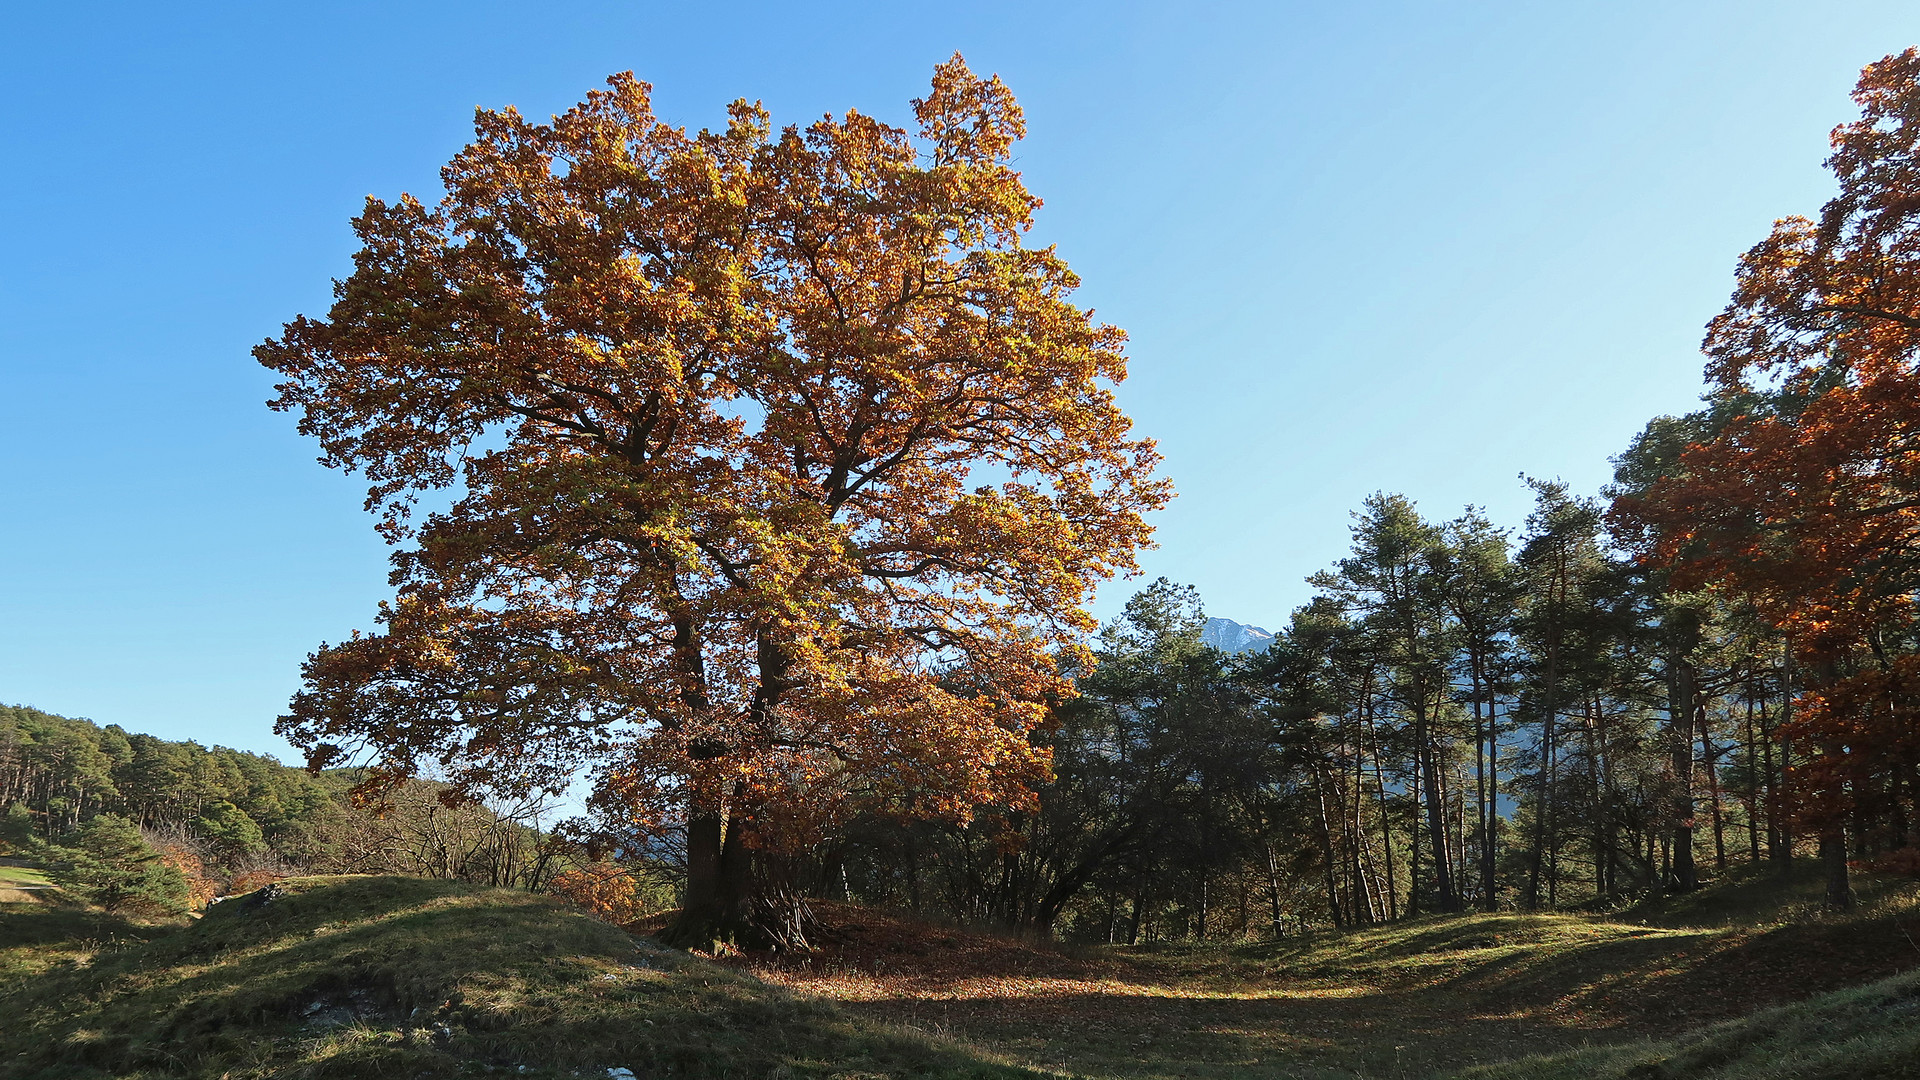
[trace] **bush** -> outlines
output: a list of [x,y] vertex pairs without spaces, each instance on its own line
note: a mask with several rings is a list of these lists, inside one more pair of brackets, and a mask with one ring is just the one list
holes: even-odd
[[263,869],[256,869],[241,873],[233,879],[227,891],[227,895],[238,895],[255,891],[267,885],[283,879],[284,875],[276,871]]
[[187,903],[190,908],[196,910],[204,908],[219,891],[206,873],[203,861],[198,854],[186,846],[178,844],[161,844],[158,850],[159,861],[163,866],[170,867],[179,872],[187,883],[188,891]]
[[1876,859],[1861,863],[1851,864],[1860,869],[1890,875],[1920,877],[1920,847],[1909,846],[1896,849]]
[[551,881],[550,890],[573,905],[608,922],[620,924],[632,921],[645,914],[634,879],[622,868],[608,863],[595,863],[562,871]]
[[99,814],[80,828],[71,847],[49,848],[49,877],[57,884],[111,912],[128,905],[170,913],[184,911],[189,904],[193,890],[184,872],[163,860],[162,853],[151,848],[132,821],[115,814]]
[[24,803],[14,802],[0,818],[0,851],[11,853],[20,852],[31,848],[35,839],[32,814]]

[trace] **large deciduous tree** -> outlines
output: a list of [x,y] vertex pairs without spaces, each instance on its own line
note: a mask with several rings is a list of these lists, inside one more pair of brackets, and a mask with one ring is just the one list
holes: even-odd
[[255,354],[283,377],[273,407],[297,412],[332,467],[365,472],[380,530],[398,548],[380,631],[319,649],[281,729],[318,766],[356,756],[389,780],[430,765],[460,792],[562,789],[585,767],[601,823],[637,834],[685,824],[689,883],[678,936],[800,944],[805,931],[775,872],[787,856],[855,808],[962,819],[982,803],[1021,804],[1048,764],[1027,734],[1072,687],[1055,666],[1093,626],[1082,607],[1098,581],[1128,571],[1150,532],[1142,516],[1169,497],[1150,441],[1133,438],[1109,388],[1125,377],[1124,336],[1069,300],[1078,280],[1053,250],[1022,244],[1037,202],[1008,163],[1023,116],[1001,81],[973,76],[958,57],[938,67],[912,133],[855,112],[776,132],[759,106],[736,102],[724,131],[690,134],[654,118],[647,85],[624,74],[548,125],[506,111],[478,113],[475,141],[445,166],[439,203],[371,200],[353,225],[363,245],[326,318],[299,318]]
[[1859,809],[1890,801],[1897,822],[1914,803],[1912,778],[1920,757],[1920,656],[1912,650],[1914,594],[1920,578],[1920,52],[1910,50],[1866,67],[1855,94],[1863,116],[1834,130],[1829,161],[1840,190],[1817,220],[1788,217],[1742,259],[1732,304],[1710,325],[1705,347],[1720,422],[1687,447],[1671,474],[1616,504],[1615,515],[1651,560],[1674,568],[1674,583],[1683,588],[1712,583],[1734,588],[1792,640],[1797,668],[1812,687],[1782,730],[1796,750],[1802,821],[1819,834],[1831,869],[1830,900],[1847,903],[1843,823]]

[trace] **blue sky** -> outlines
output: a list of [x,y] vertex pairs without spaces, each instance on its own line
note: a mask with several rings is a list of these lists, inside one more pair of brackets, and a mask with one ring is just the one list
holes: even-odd
[[[465,142],[476,105],[552,114],[619,69],[654,82],[661,113],[692,128],[720,123],[727,100],[761,98],[783,122],[855,107],[899,122],[936,63],[954,51],[1009,81],[1030,119],[1019,165],[1044,200],[1037,240],[1056,243],[1085,280],[1082,300],[1134,335],[1124,405],[1162,448],[1179,491],[1145,569],[1199,586],[1211,613],[1275,628],[1307,594],[1302,578],[1343,553],[1350,512],[1372,490],[1403,491],[1438,518],[1471,502],[1516,525],[1529,504],[1520,472],[1598,488],[1614,455],[1651,415],[1688,409],[1698,393],[1700,327],[1726,300],[1735,258],[1783,214],[1815,212],[1830,190],[1820,163],[1860,65],[1920,41],[1920,5],[1905,3],[1046,4],[594,4],[30,5],[13,9],[0,51],[3,259],[0,277],[0,699],[166,735],[285,753],[270,731],[309,649],[365,626],[385,588],[385,553],[360,510],[361,485],[320,467],[288,417],[263,408],[271,384],[248,350],[295,314],[321,312],[353,249],[347,222],[366,194],[435,193],[438,166]],[[1138,582],[1107,589],[1099,611],[1113,613]]]

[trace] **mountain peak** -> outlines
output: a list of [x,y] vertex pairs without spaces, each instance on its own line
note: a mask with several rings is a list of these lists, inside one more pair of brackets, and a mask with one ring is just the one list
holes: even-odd
[[1265,651],[1274,640],[1274,635],[1262,627],[1239,623],[1228,619],[1215,617],[1208,619],[1201,635],[1202,642],[1225,653],[1238,653],[1252,651]]

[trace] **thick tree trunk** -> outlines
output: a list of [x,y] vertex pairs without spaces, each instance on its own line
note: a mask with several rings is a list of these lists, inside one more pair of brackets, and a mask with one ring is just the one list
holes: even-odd
[[719,869],[723,838],[723,823],[720,807],[713,805],[697,808],[691,816],[688,825],[687,852],[687,888],[682,900],[682,911],[718,907],[720,891]]
[[[662,936],[671,943],[690,948],[710,947],[722,942],[743,948],[805,950],[811,916],[793,880],[792,861],[757,852],[753,840],[755,807],[747,803],[745,785],[736,785],[726,806],[724,836],[718,835],[721,810],[711,782],[696,777],[694,802],[689,819],[689,888],[679,916]],[[791,660],[775,634],[763,629],[756,641],[759,680],[751,708],[751,730],[767,732],[775,729],[780,698],[791,686],[788,676]],[[693,751],[697,760],[711,760],[728,754],[727,746],[702,746]],[[690,704],[705,705],[704,697]]]
[[689,825],[688,888],[678,915],[662,934],[662,940],[679,947],[706,950],[723,944],[745,949],[805,950],[812,920],[810,911],[791,881],[776,873],[772,863],[755,852],[752,842],[752,811],[736,802],[727,815],[723,836],[719,812],[698,814]]

